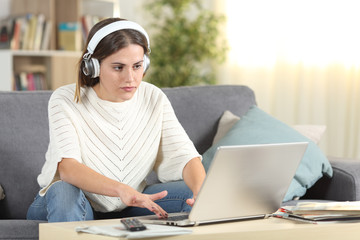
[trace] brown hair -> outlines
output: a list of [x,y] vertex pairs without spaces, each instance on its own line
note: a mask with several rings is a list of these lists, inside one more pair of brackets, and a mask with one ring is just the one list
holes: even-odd
[[[144,50],[144,54],[148,54],[148,49],[147,40],[145,36],[141,33],[135,30],[129,29],[123,29],[111,33],[103,38],[96,47],[92,56],[98,60],[100,64],[102,60],[111,55],[119,50],[128,46],[131,44],[136,44],[142,46]],[[80,88],[85,86],[92,87],[100,81],[99,77],[93,78],[91,76],[87,76],[83,73],[82,69],[84,65],[83,59],[83,55],[87,52],[87,47],[91,39],[98,30],[111,23],[118,21],[122,21],[127,19],[115,18],[108,18],[99,22],[93,26],[89,33],[85,47],[81,57],[78,63],[78,78],[76,84],[76,88],[74,100],[77,102],[81,101],[81,97]]]

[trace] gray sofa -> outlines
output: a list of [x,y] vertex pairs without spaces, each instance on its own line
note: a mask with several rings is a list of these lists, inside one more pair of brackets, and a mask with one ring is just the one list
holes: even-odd
[[[0,184],[4,189],[6,197],[0,201],[0,239],[38,239],[38,222],[25,220],[27,209],[39,189],[36,179],[45,160],[44,156],[47,149],[49,138],[48,133],[47,104],[51,91],[38,91],[36,92],[0,92]],[[163,89],[168,96],[180,121],[195,144],[199,152],[203,153],[210,147],[217,128],[218,122],[224,111],[228,110],[240,116],[244,115],[250,107],[256,103],[253,91],[245,86],[199,86],[197,87],[186,87]],[[304,198],[328,200],[360,200],[359,176],[360,172],[360,164],[353,160],[337,159],[330,159],[334,172],[333,178],[321,178],[313,188],[309,190]]]

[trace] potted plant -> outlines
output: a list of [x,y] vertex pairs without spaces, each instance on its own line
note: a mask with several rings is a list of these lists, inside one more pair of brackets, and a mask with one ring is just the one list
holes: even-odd
[[189,85],[211,84],[215,83],[216,65],[224,61],[226,56],[227,46],[226,41],[220,36],[220,24],[224,22],[225,17],[204,9],[199,0],[152,0],[146,6],[147,11],[152,15],[152,20],[150,20],[151,42],[151,66],[148,73],[147,80],[152,83],[160,87],[171,87]]

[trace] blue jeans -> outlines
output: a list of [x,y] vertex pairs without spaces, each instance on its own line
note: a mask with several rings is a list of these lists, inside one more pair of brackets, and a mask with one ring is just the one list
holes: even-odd
[[[84,221],[89,220],[109,218],[118,218],[136,216],[149,215],[153,213],[146,209],[135,207],[128,207],[120,212],[101,213],[94,211],[82,190],[72,185],[62,181],[58,181],[51,186],[43,198],[38,194],[28,210],[27,215],[27,219],[36,220],[41,220],[51,222]],[[182,180],[177,182],[161,183],[148,186],[142,193],[151,194],[167,190],[169,194],[164,198],[156,201],[156,203],[169,213],[176,212],[189,212],[192,208],[186,204],[185,200],[192,197],[192,193]]]

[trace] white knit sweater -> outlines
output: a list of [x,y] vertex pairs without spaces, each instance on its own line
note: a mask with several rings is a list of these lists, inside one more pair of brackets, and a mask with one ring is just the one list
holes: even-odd
[[[139,191],[143,191],[145,184],[144,178],[154,169],[157,171],[160,181],[164,182],[182,179],[182,171],[187,162],[195,157],[200,157],[193,144],[178,121],[171,105],[165,94],[158,88],[146,82],[142,82],[131,100],[119,103],[106,101],[99,99],[92,87],[81,88],[81,103],[74,103],[75,84],[67,85],[56,90],[51,96],[48,107],[50,135],[50,141],[46,157],[46,161],[38,178],[38,182],[41,188],[40,195],[44,195],[51,184],[59,180],[57,165],[63,158],[73,158],[105,176],[126,184]],[[119,198],[106,196],[85,192],[95,210],[105,212],[122,210],[126,207]]]

